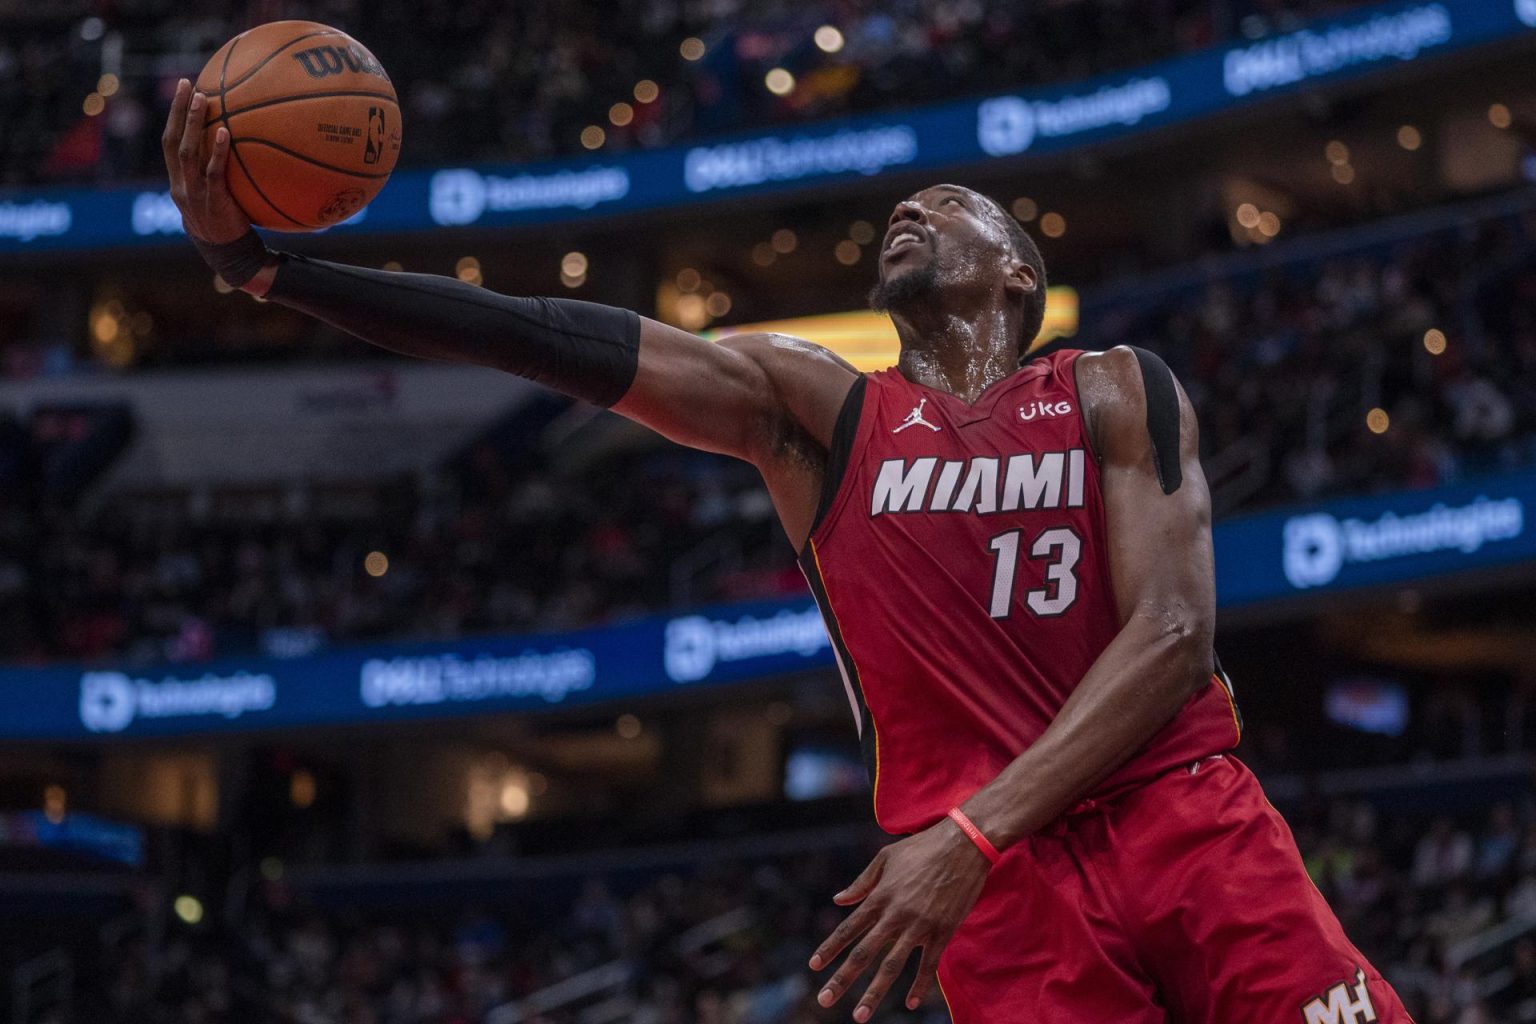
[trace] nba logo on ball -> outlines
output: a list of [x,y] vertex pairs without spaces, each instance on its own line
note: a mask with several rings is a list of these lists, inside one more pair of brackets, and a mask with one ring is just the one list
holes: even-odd
[[119,672],[87,672],[80,677],[79,713],[82,724],[91,732],[117,732],[127,727],[134,718],[135,702],[131,679]]
[[377,163],[382,152],[385,132],[384,109],[380,107],[370,107],[368,114],[368,126],[365,138],[365,147],[364,162],[371,165]]

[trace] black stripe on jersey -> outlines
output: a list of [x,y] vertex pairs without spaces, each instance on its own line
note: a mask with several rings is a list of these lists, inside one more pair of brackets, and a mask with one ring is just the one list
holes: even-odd
[[1130,346],[1139,364],[1145,392],[1147,428],[1153,445],[1154,462],[1160,484],[1165,494],[1173,494],[1182,485],[1182,471],[1180,459],[1180,413],[1177,390],[1171,370],[1159,356],[1143,348]]
[[1230,678],[1222,666],[1218,656],[1214,650],[1212,651],[1214,674],[1219,684],[1225,689],[1235,717],[1240,735],[1243,727],[1243,723],[1241,711],[1236,702],[1234,688]]
[[845,398],[836,421],[828,452],[820,498],[810,531],[812,535],[818,529],[836,497],[846,472],[860,421],[868,378],[861,374],[854,383]]
[[[862,756],[872,789],[877,781],[877,757],[875,728],[865,697],[857,666],[848,649],[822,579],[813,547],[809,540],[799,562],[820,610],[840,664],[857,704],[859,719],[857,725]],[[862,380],[856,387],[862,392]]]

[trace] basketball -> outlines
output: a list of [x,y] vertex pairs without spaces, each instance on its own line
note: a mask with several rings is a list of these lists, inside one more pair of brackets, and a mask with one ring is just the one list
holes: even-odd
[[270,22],[235,36],[215,53],[196,80],[196,89],[209,97],[203,140],[204,154],[211,152],[217,127],[226,126],[231,141],[226,180],[234,197],[256,226],[285,231],[309,231],[333,225],[354,215],[382,189],[397,162],[401,143],[401,122],[396,92],[386,71],[365,47],[340,30],[308,21]]

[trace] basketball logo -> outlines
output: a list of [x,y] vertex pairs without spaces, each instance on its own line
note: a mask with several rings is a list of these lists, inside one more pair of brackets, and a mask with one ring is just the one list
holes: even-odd
[[323,224],[330,224],[348,218],[362,206],[367,197],[361,189],[349,188],[337,192],[320,208],[319,215]]
[[371,165],[377,163],[383,150],[383,143],[385,132],[384,111],[383,107],[370,107],[368,114],[369,119],[365,142],[364,163]]

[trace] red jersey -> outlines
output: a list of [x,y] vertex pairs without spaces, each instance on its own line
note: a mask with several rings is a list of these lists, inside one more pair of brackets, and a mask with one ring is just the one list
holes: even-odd
[[[826,493],[800,561],[827,623],[873,777],[875,818],[886,831],[907,834],[929,826],[990,781],[1045,730],[1092,664],[1121,629],[1109,571],[1106,520],[1097,464],[1082,415],[1074,371],[1077,350],[1038,358],[987,389],[973,407],[947,393],[912,383],[894,369],[866,375],[854,385],[840,415],[829,461]],[[1240,729],[1229,688],[1219,674],[1137,753],[1095,790],[1102,795],[1235,746]]]

